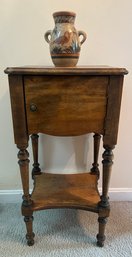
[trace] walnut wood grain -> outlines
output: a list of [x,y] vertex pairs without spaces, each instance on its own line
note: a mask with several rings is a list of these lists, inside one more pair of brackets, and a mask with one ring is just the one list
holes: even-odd
[[[95,132],[103,134],[104,124],[104,120],[106,113],[106,103],[107,99],[106,97],[108,82],[108,78],[105,76],[100,77],[96,76],[95,77],[89,76],[90,77],[74,76],[70,77],[63,76],[63,81],[60,76],[52,76],[49,81],[49,76],[31,76],[33,77],[27,76],[24,79],[25,87],[26,109],[27,113],[28,133],[30,134],[39,132],[58,136],[72,136],[84,134],[91,132]],[[31,105],[36,106],[36,111],[31,111]]]
[[102,190],[101,203],[100,201],[99,205],[105,208],[108,207],[109,209],[109,201],[108,192],[110,180],[111,173],[112,169],[113,159],[114,158],[113,151],[112,151],[114,147],[114,145],[112,148],[107,146],[106,148],[105,146],[105,150],[103,154],[103,158],[102,162],[103,166],[103,180],[102,178],[103,184]]
[[124,77],[122,76],[110,76],[109,84],[108,88],[107,99],[107,110],[104,128],[105,130],[104,136],[103,139],[103,144],[106,146],[112,146],[117,144],[118,128],[119,124],[120,110],[122,94],[123,82]]
[[[124,75],[128,73],[126,69],[122,68],[114,68],[106,66],[83,66],[85,67],[66,68],[44,67],[24,67],[8,68],[4,71],[9,75],[9,82],[13,122],[15,142],[20,150],[18,154],[20,168],[24,195],[22,207],[22,215],[25,216],[25,221],[27,229],[27,234],[26,236],[28,245],[34,245],[34,234],[32,228],[32,216],[34,211],[50,208],[73,208],[89,210],[99,214],[99,232],[97,236],[97,244],[103,247],[105,238],[105,225],[110,212],[110,207],[108,199],[108,193],[112,164],[113,155],[112,150],[117,142],[121,100]],[[60,136],[74,136],[84,134],[91,132],[95,134],[94,143],[94,161],[91,173],[75,174],[46,174],[34,175],[35,183],[32,195],[29,194],[29,166],[28,153],[26,149],[28,145],[29,135],[32,135],[34,162],[34,166],[39,171],[38,156],[38,139],[37,132]],[[105,150],[103,156],[103,173],[102,196],[100,197],[97,187],[98,173],[98,159],[100,135],[102,135],[103,145]]]
[[33,210],[38,210],[50,208],[66,208],[64,207],[73,208],[78,208],[83,209],[90,210],[94,212],[98,212],[98,203],[100,199],[99,193],[97,187],[97,176],[89,174],[90,173],[74,174],[54,174],[42,173],[41,175],[35,176],[35,185],[34,190],[31,196],[32,202],[33,200],[33,204],[32,206]]
[[124,75],[128,73],[128,72],[125,68],[121,68],[106,66],[80,66],[69,68],[71,67],[57,67],[49,66],[45,67],[41,66],[26,66],[24,67],[8,67],[5,71],[5,73],[9,74],[13,74],[32,75],[84,75],[82,76],[89,75]]
[[27,123],[26,115],[25,110],[25,104],[24,100],[25,98],[24,94],[23,79],[21,75],[15,75],[17,76],[9,75],[9,81],[10,97],[11,101],[12,115],[14,131],[14,135],[15,143],[18,145],[19,149],[22,149],[28,146],[28,140]]
[[18,162],[20,169],[22,183],[23,189],[23,194],[24,192],[23,199],[23,205],[26,206],[26,207],[31,205],[32,203],[31,198],[30,200],[29,187],[29,158],[28,160],[29,155],[28,151],[25,149],[23,150],[19,150],[18,155],[19,160]]

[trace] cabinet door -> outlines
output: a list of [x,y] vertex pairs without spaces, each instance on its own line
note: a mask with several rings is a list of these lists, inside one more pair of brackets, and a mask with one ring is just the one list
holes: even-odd
[[104,129],[104,121],[106,113],[107,96],[108,78],[107,76],[24,76],[25,95],[26,107],[27,119],[28,133],[30,134],[39,132],[58,136],[72,136],[79,135],[92,132],[97,132],[103,135]]

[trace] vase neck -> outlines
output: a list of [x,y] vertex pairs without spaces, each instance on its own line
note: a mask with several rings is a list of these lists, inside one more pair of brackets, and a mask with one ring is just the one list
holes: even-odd
[[58,13],[54,13],[53,16],[55,23],[55,24],[58,23],[69,23],[74,24],[76,15],[75,13],[65,12],[56,12]]

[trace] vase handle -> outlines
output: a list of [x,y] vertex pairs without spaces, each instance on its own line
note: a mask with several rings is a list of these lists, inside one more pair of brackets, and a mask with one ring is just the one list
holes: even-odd
[[80,41],[81,45],[84,43],[87,38],[87,34],[86,33],[82,31],[78,31],[78,34],[79,36],[83,36],[82,40]]
[[52,30],[48,30],[44,35],[44,37],[47,43],[50,43],[49,35],[51,37]]

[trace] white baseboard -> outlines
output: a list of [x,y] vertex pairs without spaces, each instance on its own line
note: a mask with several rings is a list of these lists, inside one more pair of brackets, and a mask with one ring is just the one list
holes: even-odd
[[[132,201],[132,188],[111,188],[110,187],[109,192],[110,201]],[[21,190],[0,190],[0,203],[20,203],[21,205],[23,191]],[[101,192],[101,189],[98,190]]]
[[[110,201],[132,201],[132,188],[110,188],[109,191],[109,195]],[[99,192],[101,192],[101,189],[99,189]]]
[[18,203],[20,202],[21,204],[22,198],[22,192],[24,191],[20,190],[0,190],[0,203]]

